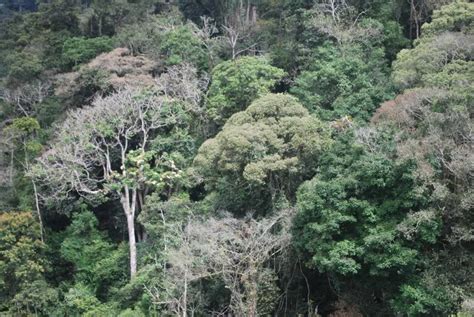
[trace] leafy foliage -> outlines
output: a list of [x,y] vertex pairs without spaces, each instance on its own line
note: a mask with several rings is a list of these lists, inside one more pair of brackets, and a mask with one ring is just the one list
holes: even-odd
[[[383,100],[390,95],[390,84],[385,75],[383,50],[379,48],[365,48],[357,45],[351,46],[347,49],[340,49],[329,44],[318,49],[314,54],[313,63],[297,77],[291,92],[300,99],[307,109],[316,114],[321,118],[327,120],[333,120],[345,116],[349,116],[361,120],[367,120]],[[366,49],[371,50],[366,53]]]
[[[223,208],[234,211],[245,212],[255,206],[263,207],[269,205],[268,196],[274,205],[279,194],[290,199],[294,190],[302,180],[313,172],[319,155],[323,152],[330,142],[328,130],[324,123],[313,117],[292,96],[281,94],[270,94],[256,100],[244,111],[236,113],[227,121],[222,130],[215,138],[206,141],[201,147],[194,161],[195,165],[204,176],[209,190],[218,191],[220,205],[216,208]],[[228,197],[233,197],[234,201],[230,202]]]
[[40,229],[36,220],[30,212],[4,212],[0,214],[0,281],[1,289],[0,296],[2,304],[0,310],[10,309],[11,313],[29,314],[37,312],[46,313],[51,306],[57,299],[57,292],[46,283],[43,275],[48,268],[48,264],[44,256],[44,245],[40,238]]
[[[298,193],[298,202],[299,212],[295,225],[295,241],[308,258],[308,264],[344,283],[366,283],[366,279],[375,279],[371,289],[377,293],[378,288],[385,289],[385,298],[379,301],[398,300],[397,288],[399,286],[406,304],[409,297],[422,290],[402,283],[413,279],[420,270],[427,270],[426,262],[430,255],[425,248],[432,249],[440,238],[443,223],[441,212],[429,210],[430,190],[416,179],[414,165],[411,161],[398,162],[380,152],[370,152],[363,146],[356,143],[350,144],[351,138],[344,136],[323,158],[321,172],[317,177],[301,186]],[[451,311],[444,308],[454,304],[459,298],[439,297],[436,305],[422,304],[430,306],[430,310]],[[366,307],[368,300],[363,295],[358,299],[360,307]],[[410,306],[397,306],[405,313],[410,313]],[[377,304],[371,303],[372,312],[376,311]]]
[[23,53],[14,53],[8,56],[6,60],[8,64],[8,75],[7,79],[10,85],[15,85],[21,82],[27,82],[33,79],[38,78],[43,70],[41,63],[37,56],[30,54],[21,52]]
[[191,26],[185,25],[171,30],[163,34],[162,40],[160,44],[160,52],[165,58],[167,66],[176,65],[184,62],[188,62],[205,71],[208,67],[208,56],[203,41],[194,35]]
[[473,3],[466,0],[412,0],[406,1],[314,0],[86,0],[7,0],[0,8],[0,122],[0,256],[0,315],[24,316],[250,316],[470,316],[474,314],[473,153]]
[[270,92],[270,91],[284,75],[283,71],[270,65],[266,59],[253,57],[243,57],[235,60],[223,62],[215,67],[212,72],[212,81],[209,89],[207,102],[206,106],[209,117],[220,126],[231,116],[235,113],[246,109],[253,100]]
[[468,61],[472,59],[472,17],[474,10],[472,3],[468,3],[463,1],[457,1],[454,3],[444,7],[440,10],[435,12],[433,21],[424,25],[423,29],[425,32],[421,38],[415,42],[415,48],[410,50],[403,50],[397,55],[397,60],[394,64],[394,70],[393,77],[395,82],[400,88],[405,89],[411,87],[419,87],[425,85],[426,77],[431,74],[443,71],[443,68],[450,67],[449,65],[458,61]]
[[98,54],[112,50],[113,46],[113,39],[106,37],[89,38],[81,37],[74,37],[68,39],[64,42],[63,51],[63,58],[66,64],[71,66],[75,66],[82,63],[86,62],[98,55]]
[[118,249],[106,239],[105,235],[97,230],[98,221],[91,212],[85,210],[73,216],[72,224],[67,228],[65,233],[66,237],[61,244],[60,252],[62,257],[74,265],[74,274],[76,283],[81,283],[96,293],[104,295],[107,289],[112,285],[119,285],[126,280],[126,253],[122,249]]

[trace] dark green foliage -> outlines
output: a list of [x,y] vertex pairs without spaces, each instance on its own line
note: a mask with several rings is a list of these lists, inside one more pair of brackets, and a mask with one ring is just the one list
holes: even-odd
[[42,0],[38,1],[39,7],[38,14],[39,12],[38,19],[41,26],[54,32],[69,31],[75,35],[79,30],[79,17],[77,13],[78,7],[78,2],[74,0],[61,0],[47,1]]
[[294,86],[291,90],[311,112],[316,113],[321,119],[332,120],[345,116],[349,116],[359,120],[368,120],[380,103],[390,96],[390,84],[386,75],[384,55],[383,49],[375,47],[364,48],[360,45],[352,45],[346,48],[339,48],[330,44],[326,44],[315,51],[308,69],[304,71],[296,78]]
[[79,70],[78,77],[74,79],[73,87],[65,87],[65,96],[70,104],[74,106],[79,106],[90,101],[93,97],[93,96],[99,92],[103,92],[106,93],[113,89],[107,81],[108,74],[100,69],[90,68],[86,67]]
[[410,42],[407,38],[404,37],[402,27],[398,22],[391,20],[380,21],[383,23],[383,34],[384,32],[383,44],[385,48],[385,54],[388,60],[391,61],[395,60],[397,54],[400,50],[409,46]]
[[102,304],[95,296],[93,291],[86,285],[82,283],[77,283],[64,294],[64,300],[61,305],[56,311],[60,314],[69,314],[85,316],[93,316],[104,315],[107,313],[113,313],[112,307]]
[[282,70],[271,66],[266,59],[254,57],[242,57],[235,60],[227,61],[220,64],[215,67],[212,72],[212,82],[209,88],[207,104],[206,105],[208,115],[216,124],[221,125],[232,115],[237,112],[245,110],[253,100],[270,92],[270,91],[285,74]]
[[194,65],[200,69],[205,71],[208,67],[208,57],[203,43],[199,38],[195,36],[190,28],[190,26],[184,25],[171,30],[163,34],[162,40],[160,44],[160,52],[165,57],[166,65],[176,65],[184,62],[188,62]]
[[60,246],[60,257],[72,265],[73,284],[64,292],[64,302],[56,308],[58,313],[88,314],[92,316],[105,313],[110,313],[114,310],[110,305],[102,304],[102,301],[107,301],[116,293],[119,288],[126,284],[127,278],[127,248],[123,246],[117,246],[111,243],[104,234],[97,229],[98,223],[96,216],[82,206],[81,211],[73,216],[71,224],[63,234],[64,238]]
[[[385,289],[385,300],[396,298],[398,293],[397,284],[404,293],[409,287],[401,284],[417,275],[420,269],[425,268],[426,250],[433,248],[441,234],[442,222],[440,213],[425,210],[429,201],[429,190],[417,181],[414,175],[415,167],[412,162],[396,162],[393,158],[381,152],[370,152],[348,136],[343,136],[321,160],[321,172],[312,180],[302,185],[298,193],[298,204],[299,212],[295,224],[295,240],[300,250],[308,257],[308,265],[323,273],[327,273],[342,282],[341,292],[350,292],[347,282],[364,284],[366,278],[379,278],[383,280],[370,286],[374,292],[385,287],[385,283],[389,282],[393,293]],[[406,238],[411,218],[421,214],[425,215],[417,220],[417,237]],[[369,300],[362,297],[358,305],[367,306]],[[375,310],[376,304],[370,304]],[[449,305],[449,298],[445,304]]]
[[64,42],[62,55],[66,65],[73,66],[77,66],[78,64],[86,62],[98,55],[98,54],[112,50],[113,46],[113,39],[106,37],[87,38],[83,37],[73,37],[68,39]]
[[49,127],[63,114],[64,106],[57,98],[52,97],[43,101],[41,105],[38,110],[37,119],[40,125],[44,127]]
[[449,283],[445,276],[441,275],[435,276],[430,276],[425,274],[420,277],[413,277],[409,283],[405,284],[400,287],[400,294],[393,302],[394,311],[404,313],[410,316],[428,315],[436,312],[439,314],[447,314],[456,312],[458,307],[462,300],[462,290]]
[[61,246],[61,253],[62,257],[74,265],[74,275],[76,283],[83,283],[95,291],[102,290],[102,296],[106,295],[103,291],[107,289],[110,284],[119,284],[126,279],[126,269],[123,264],[124,257],[123,250],[118,249],[107,240],[103,233],[97,231],[97,220],[91,212],[87,211],[82,211],[74,216],[72,223],[67,229],[65,233],[66,237]]
[[8,69],[7,75],[8,85],[16,85],[22,82],[26,82],[31,81],[38,78],[43,70],[43,67],[39,58],[33,54],[23,53],[14,53],[7,56],[6,61]]
[[[474,295],[473,130],[473,37],[474,3],[466,0],[244,0],[38,0],[5,0],[0,6],[0,211],[0,316],[205,316],[212,315],[285,316],[472,316]],[[128,241],[130,229],[135,229],[138,271],[132,273]],[[51,168],[40,170],[42,179],[34,178],[39,160]],[[286,221],[265,227],[280,214]]]

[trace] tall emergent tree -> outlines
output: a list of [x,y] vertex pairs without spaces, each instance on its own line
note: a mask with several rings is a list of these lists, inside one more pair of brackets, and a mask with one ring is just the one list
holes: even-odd
[[225,209],[232,212],[246,212],[251,209],[261,212],[275,205],[281,199],[291,200],[296,189],[301,182],[313,175],[320,155],[330,143],[330,134],[327,125],[311,115],[294,97],[284,94],[268,94],[256,100],[244,111],[236,113],[228,119],[221,132],[215,137],[203,143],[194,160],[194,165],[203,178],[208,190],[217,194],[216,207]]
[[88,198],[95,198],[106,195],[119,198],[127,221],[130,256],[130,273],[133,278],[137,270],[135,226],[135,216],[142,206],[146,193],[154,188],[159,188],[162,183],[161,176],[154,168],[162,163],[158,153],[149,150],[152,140],[164,129],[170,129],[182,121],[185,114],[181,103],[171,98],[162,97],[151,91],[144,91],[128,88],[106,97],[98,97],[91,107],[87,107],[71,112],[56,133],[55,141],[50,149],[42,155],[32,172],[41,182],[49,188],[48,197],[58,201],[72,192]]

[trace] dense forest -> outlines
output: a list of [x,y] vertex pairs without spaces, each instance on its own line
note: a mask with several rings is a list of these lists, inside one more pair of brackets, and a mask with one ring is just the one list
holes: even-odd
[[466,317],[474,314],[474,3],[464,0],[0,0],[0,316],[308,316],[449,316]]

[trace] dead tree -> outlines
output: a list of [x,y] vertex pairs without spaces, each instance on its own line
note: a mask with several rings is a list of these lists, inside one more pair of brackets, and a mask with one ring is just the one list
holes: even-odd
[[230,14],[224,19],[223,30],[224,36],[231,51],[231,56],[233,60],[240,55],[251,50],[255,50],[258,44],[254,39],[254,32],[257,26],[257,20],[258,16],[257,11],[257,7],[249,0],[245,1],[241,0],[236,2],[230,9],[231,14]]

